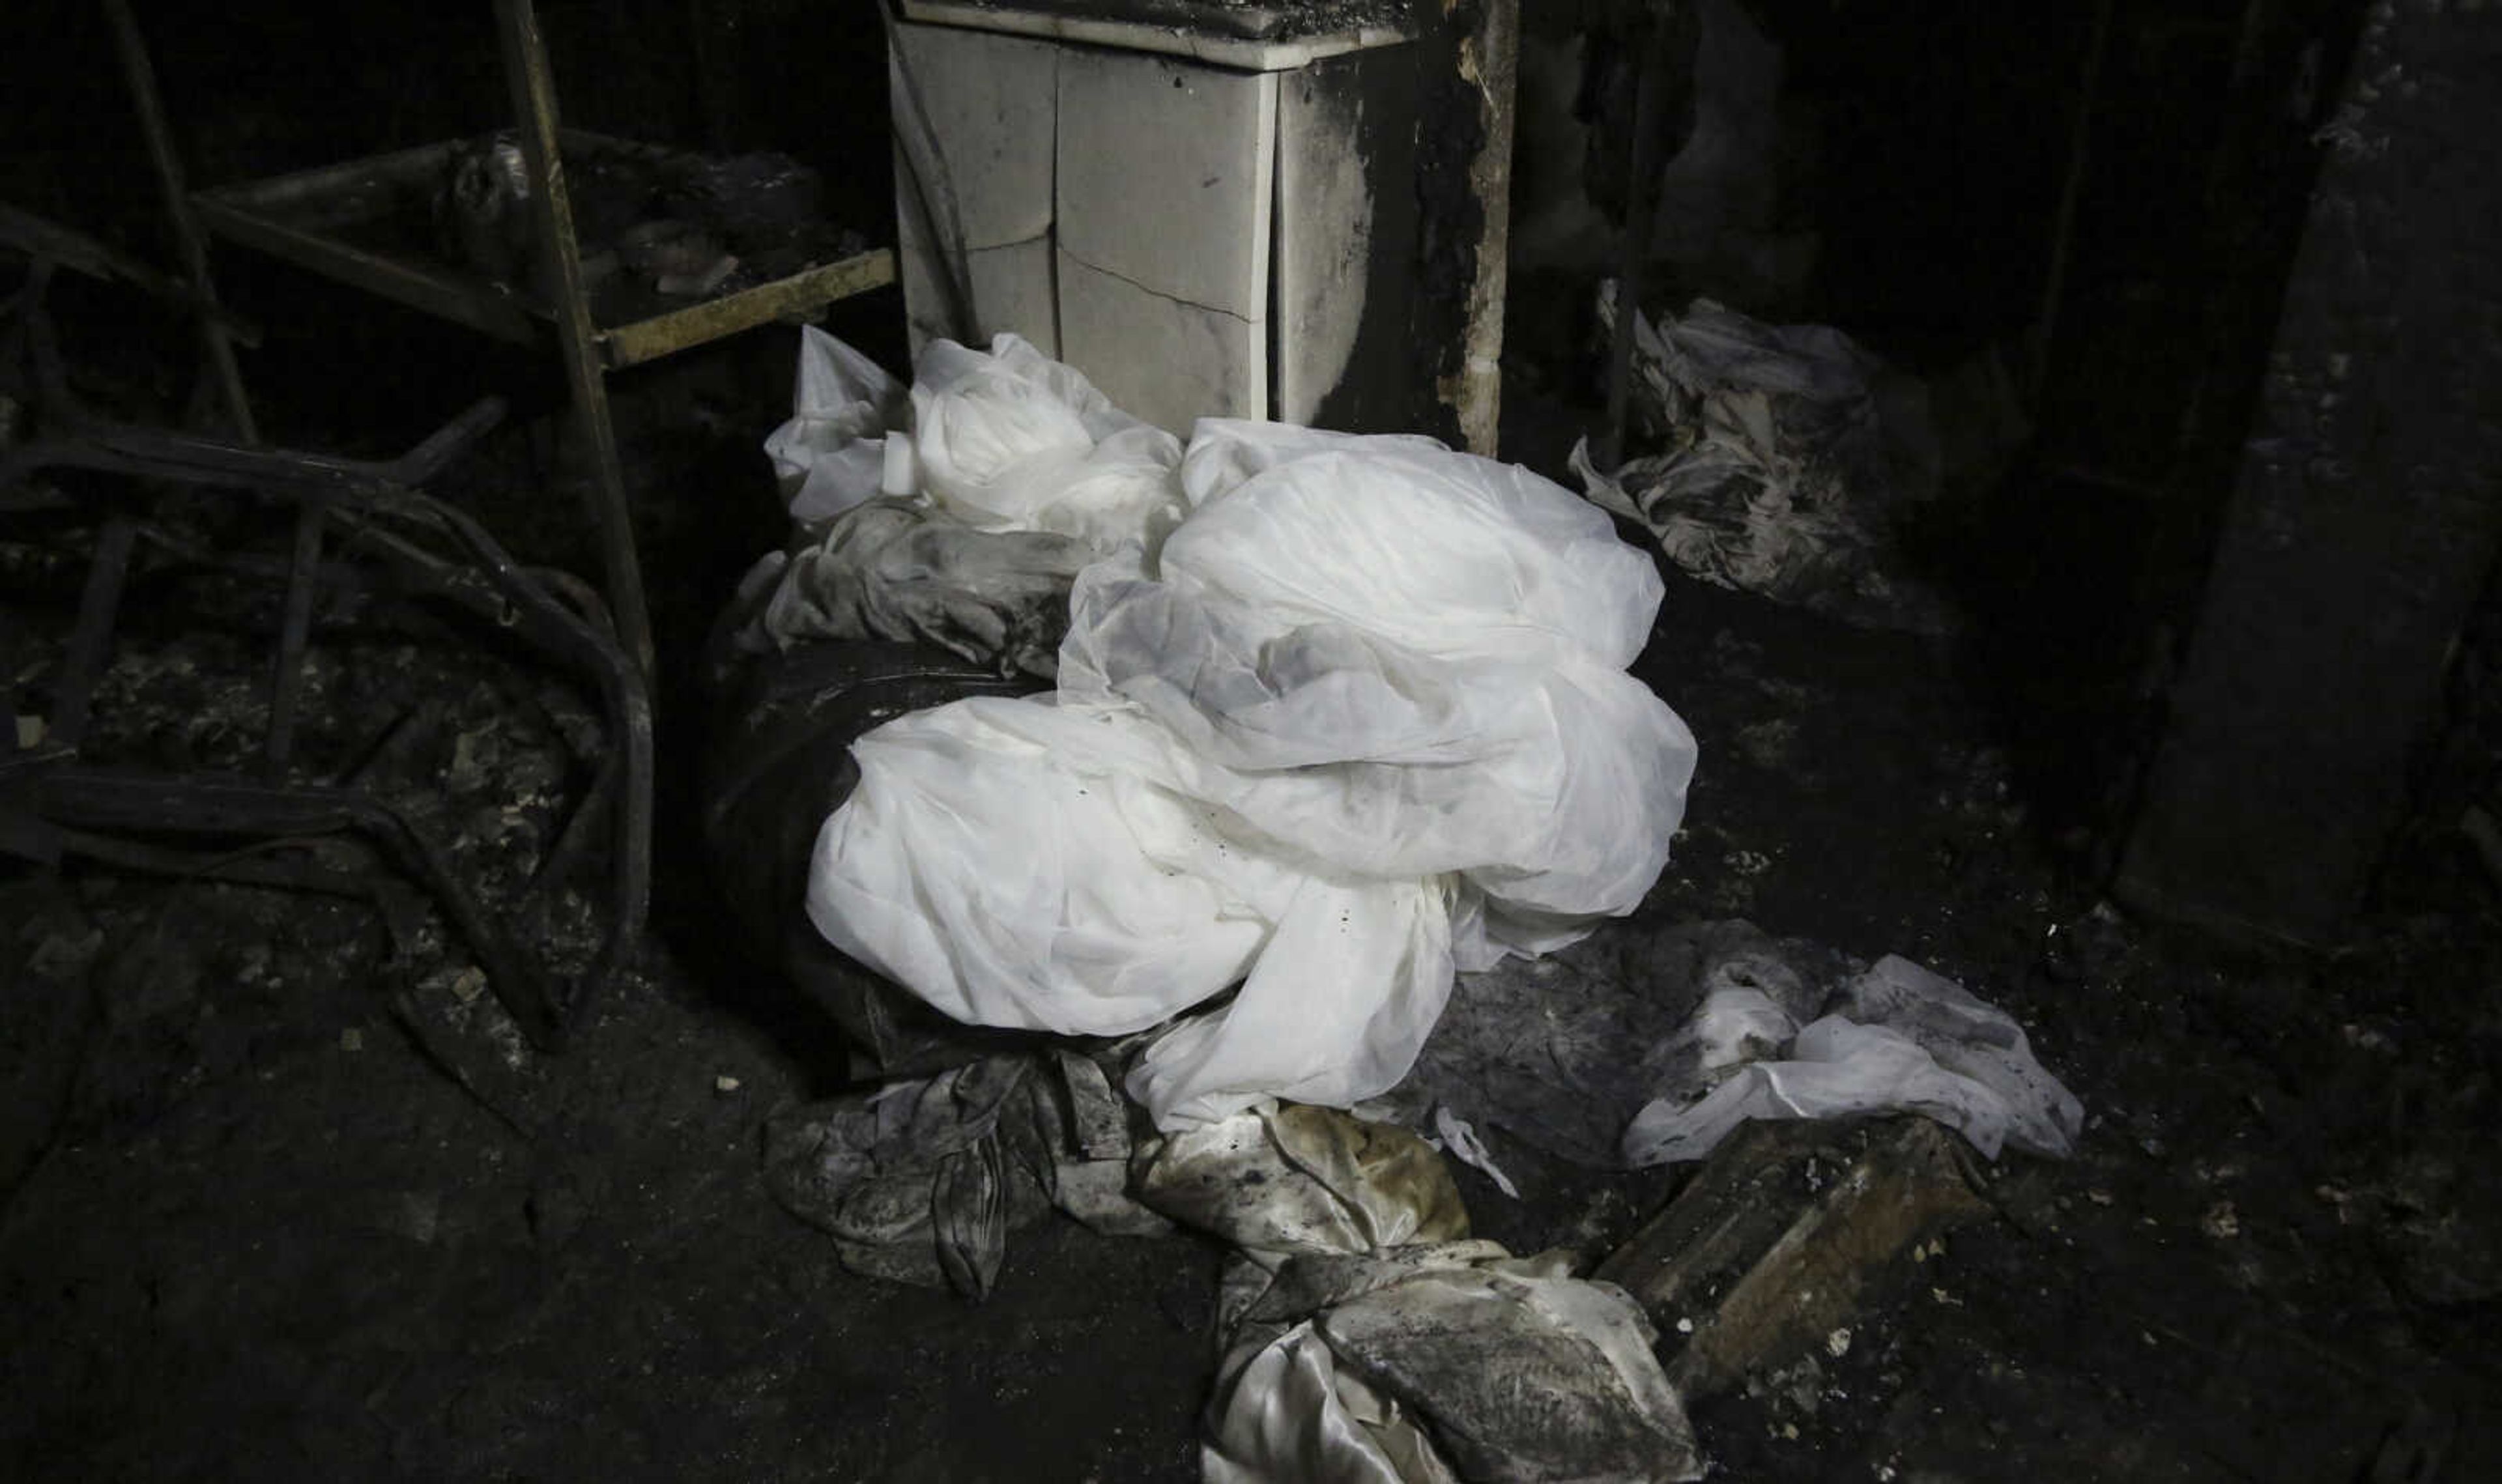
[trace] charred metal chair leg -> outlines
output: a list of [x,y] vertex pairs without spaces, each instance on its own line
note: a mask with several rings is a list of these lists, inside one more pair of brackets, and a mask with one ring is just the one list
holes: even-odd
[[295,514],[292,556],[288,573],[277,657],[271,678],[268,727],[264,742],[264,768],[272,782],[284,779],[291,755],[298,694],[301,685],[318,578],[325,516],[325,502],[316,497],[302,501]]
[[79,613],[57,688],[48,730],[52,740],[65,750],[75,750],[84,736],[89,717],[93,691],[107,663],[137,532],[133,519],[117,512],[104,524],[82,595]]

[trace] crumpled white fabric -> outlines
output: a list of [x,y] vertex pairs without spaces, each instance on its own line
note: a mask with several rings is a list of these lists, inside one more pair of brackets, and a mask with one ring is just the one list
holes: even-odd
[[[804,327],[793,416],[763,445],[783,482],[797,533],[789,551],[762,556],[740,584],[741,646],[753,654],[825,637],[936,641],[969,658],[1049,675],[1067,581],[1084,562],[1132,547],[1150,550],[1185,514],[1179,439],[1118,411],[1081,375],[1010,333],[997,336],[987,353],[938,339],[926,346],[909,391],[859,352],[814,327]],[[1040,589],[1048,587],[1053,618],[1047,624],[1029,621]]]
[[2010,1142],[2030,1153],[2066,1158],[2082,1127],[2082,1104],[2034,1058],[2027,1039],[2012,1018],[1944,977],[1897,956],[1889,956],[1850,982],[1838,997],[1843,1008],[1800,1029],[1780,1061],[1749,1061],[1698,1100],[1658,1099],[1643,1107],[1624,1133],[1624,1163],[1633,1167],[1704,1159],[1741,1124],[1750,1120],[1817,1119],[1898,1111],[1917,1112],[1953,1129],[1989,1159]]
[[1038,530],[1078,537],[1105,552],[1163,533],[1183,513],[1177,475],[1183,446],[1172,434],[1119,412],[1080,372],[1047,357],[1023,338],[1002,332],[986,354],[941,338],[925,346],[910,394],[912,461],[921,489],[939,508],[983,530]]
[[[1068,1033],[1116,1034],[1154,1026],[1241,982],[1230,1004],[1180,1024],[1146,1052],[1129,1086],[1165,1129],[1222,1117],[1267,1096],[1342,1107],[1389,1089],[1407,1070],[1447,997],[1454,968],[1559,947],[1638,903],[1664,865],[1695,758],[1683,722],[1625,669],[1648,634],[1663,590],[1648,557],[1618,541],[1606,517],[1547,480],[1414,437],[1364,438],[1270,424],[1204,420],[1177,471],[1191,513],[1155,547],[1147,534],[1077,577],[1055,696],[967,701],[900,719],[856,744],[861,785],[820,832],[806,905],[828,939],[961,1021]],[[1005,353],[916,400],[916,441],[932,499],[1005,519],[1034,507],[1045,471],[1079,477],[1082,437],[1117,417],[1074,394],[1054,411],[1037,404],[1059,379]]]
[[829,519],[879,494],[885,459],[883,437],[906,409],[905,388],[873,360],[815,326],[803,325],[792,418],[767,436],[763,447],[785,487],[787,503],[795,522],[817,522]]
[[2007,1141],[2027,1152],[2056,1158],[2068,1157],[2083,1125],[2082,1105],[2034,1056],[2027,1035],[2013,1018],[1943,976],[1899,956],[1887,956],[1843,988],[1846,1012],[1857,1022],[1884,1025],[1918,1044],[1946,1071],[1980,1084],[1997,1096],[2008,1111]]

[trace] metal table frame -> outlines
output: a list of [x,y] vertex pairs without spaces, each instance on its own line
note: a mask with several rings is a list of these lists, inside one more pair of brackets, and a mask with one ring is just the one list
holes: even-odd
[[[881,249],[809,267],[776,281],[620,325],[601,327],[592,319],[560,149],[561,129],[553,77],[533,0],[494,0],[498,41],[531,187],[530,202],[549,295],[542,301],[443,264],[363,249],[306,222],[287,210],[359,174],[430,168],[451,146],[442,144],[260,182],[196,192],[186,191],[144,47],[125,0],[105,0],[190,279],[204,295],[209,282],[202,229],[493,337],[555,350],[563,364],[575,418],[592,461],[586,500],[599,552],[607,602],[625,640],[648,678],[654,665],[648,612],[606,388],[605,375],[774,320],[809,316],[836,300],[895,282],[892,251]],[[247,443],[256,441],[228,348],[214,313],[203,319],[206,351]]]

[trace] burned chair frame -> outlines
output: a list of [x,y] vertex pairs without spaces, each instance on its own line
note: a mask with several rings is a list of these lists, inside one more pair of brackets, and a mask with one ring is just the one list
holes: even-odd
[[[395,460],[366,461],[251,445],[113,420],[84,405],[71,388],[45,296],[59,266],[166,293],[169,287],[118,271],[118,253],[46,222],[44,231],[0,231],[0,249],[27,260],[24,281],[0,303],[0,387],[33,415],[29,438],[0,442],[0,517],[94,504],[99,530],[41,737],[0,751],[0,853],[49,866],[73,854],[123,868],[368,896],[389,910],[399,883],[369,869],[264,859],[272,843],[355,834],[433,896],[523,1033],[538,1050],[554,1050],[632,955],[648,910],[654,781],[653,716],[644,674],[622,643],[595,590],[566,572],[523,566],[473,517],[419,489],[505,417],[503,402],[484,398]],[[401,811],[355,782],[300,782],[289,773],[316,598],[323,590],[441,600],[514,637],[595,691],[604,713],[604,746],[591,782],[533,874],[519,912],[489,911],[456,875],[444,851]],[[96,686],[107,665],[133,557],[143,542],[183,563],[285,584],[257,777],[228,770],[149,771],[100,764],[81,756]],[[33,477],[44,470],[89,470],[198,493],[259,498],[292,509],[290,556],[220,551],[140,517],[125,500],[70,494]],[[565,990],[514,931],[575,873],[593,838],[604,832],[609,846],[605,932],[586,971]]]

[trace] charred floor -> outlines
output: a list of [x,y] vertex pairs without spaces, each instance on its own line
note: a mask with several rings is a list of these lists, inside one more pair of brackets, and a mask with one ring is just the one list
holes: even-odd
[[[263,442],[379,465],[495,394],[503,399],[422,489],[491,538],[535,588],[420,579],[492,567],[455,521],[345,493],[304,621],[287,755],[268,760],[299,502],[186,486],[164,466],[47,470],[0,510],[1,634],[17,780],[45,754],[97,557],[132,544],[110,651],[97,660],[79,761],[161,778],[353,787],[428,843],[439,880],[333,818],[164,832],[96,825],[63,839],[25,821],[0,772],[0,1472],[22,1478],[1151,1480],[1197,1477],[1217,1343],[1223,1243],[1098,1234],[1061,1216],[1018,1232],[987,1298],[860,1276],[768,1187],[767,1124],[861,1083],[845,1029],[758,952],[703,833],[721,614],[757,556],[785,539],[772,469],[756,449],[790,407],[793,330],[771,323],[612,384],[624,492],[641,545],[652,638],[648,916],[620,931],[620,729],[583,511],[597,473],[544,360],[242,252],[220,252],[218,284],[255,332],[243,363]],[[1810,1341],[1772,1339],[1685,1399],[1710,1478],[2467,1481],[2502,1447],[2502,626],[2497,589],[2455,604],[2451,634],[2332,929],[2308,900],[2286,906],[2299,933],[2245,930],[2250,896],[2203,897],[2215,910],[2165,912],[2198,894],[2140,830],[2164,803],[2181,686],[2236,694],[2189,658],[2246,459],[2282,461],[2285,409],[2317,391],[2248,368],[2316,350],[2280,328],[2276,301],[2347,269],[2304,255],[2253,132],[2226,133],[2208,183],[2239,205],[2159,250],[2101,216],[2130,184],[2088,176],[2076,210],[2092,227],[2019,444],[1911,536],[1907,557],[1960,622],[1934,631],[1876,626],[1698,579],[1659,555],[1667,600],[1633,674],[1670,700],[1703,744],[1672,861],[1625,928],[1742,922],[1861,961],[1902,955],[2012,1015],[2087,1123],[2072,1160],[1953,1161],[1952,1197],[1905,1179],[1913,1240],[1834,1237],[1826,1270],[1849,1288]],[[1654,262],[1647,307],[1666,321],[1710,287],[1763,317],[1840,323],[1936,382],[1989,347],[1993,312],[1923,313],[1962,291],[2034,313],[2039,283],[1952,277],[1937,242],[1834,226],[1878,193],[1833,143],[1814,185],[1756,226],[1825,225],[1829,256],[1812,274],[1746,287],[1706,256]],[[1804,1152],[1732,1146],[1715,1165],[1595,1170],[1480,1130],[1516,1194],[1453,1162],[1473,1231],[1522,1253],[1637,1250],[1680,1197],[1764,1174],[1732,1209],[1829,1211],[1905,1121],[1858,1121]],[[1517,184],[1501,447],[1570,489],[1573,444],[1608,420],[1601,265],[1570,245],[1521,257]],[[61,270],[47,287],[67,383],[83,407],[128,424],[232,440],[196,384],[195,315],[141,285]],[[2160,17],[2074,6],[2034,56],[2046,78],[2114,37],[2104,65],[2151,97],[2186,42]],[[774,63],[727,44],[701,56],[713,88],[667,105],[718,138],[790,137],[789,106],[722,102]],[[2215,302],[2204,341],[2167,318],[2212,267],[2276,222],[2270,285]],[[820,322],[897,367],[906,359],[902,296],[891,287],[835,303]],[[239,106],[195,143],[206,166],[267,165],[303,131]],[[1793,57],[1793,86],[1859,97],[1841,45],[1802,42],[1799,7],[1750,7]],[[9,187],[44,215],[93,225],[148,216],[128,191],[82,216],[75,168],[29,169]],[[889,241],[889,182],[826,173],[842,250]],[[2331,8],[2264,7],[2325,118],[2362,16],[2301,63],[2282,40]],[[625,51],[584,92],[659,95],[650,55]],[[2056,214],[2055,199],[1939,213],[1934,232]],[[249,71],[231,54],[170,95],[193,109]],[[561,1035],[538,1035],[510,980],[552,986]],[[1998,169],[2055,152],[2068,118],[2028,125]],[[2322,768],[2379,737],[2284,746]],[[2140,402],[2208,388],[2158,434]],[[491,952],[449,903],[465,896],[510,942]],[[1889,144],[1972,121],[1894,117]],[[2202,364],[2228,342],[2252,350],[2239,381]],[[30,154],[76,166],[54,116]],[[2093,135],[2134,165],[2127,118]],[[14,388],[5,453],[35,425]],[[876,59],[874,17],[836,37]]]

